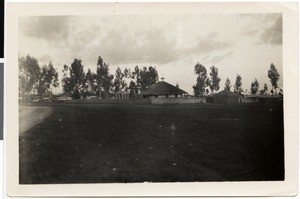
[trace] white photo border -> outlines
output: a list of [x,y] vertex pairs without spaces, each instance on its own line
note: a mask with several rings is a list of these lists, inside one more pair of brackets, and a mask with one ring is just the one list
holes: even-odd
[[[6,193],[10,196],[44,196],[111,197],[141,197],[145,196],[149,197],[174,196],[292,196],[297,194],[298,174],[298,114],[298,69],[298,7],[297,3],[29,3],[20,2],[16,3],[7,3],[6,14],[5,85],[5,104],[6,108],[5,117],[6,124],[5,137],[5,177]],[[156,14],[186,14],[187,10],[190,14],[226,14],[259,13],[282,13],[283,17],[283,59],[284,103],[284,127],[285,165],[285,180],[281,181],[207,182],[177,183],[133,183],[123,184],[119,183],[111,184],[79,184],[19,185],[19,149],[18,142],[19,138],[18,129],[18,120],[19,116],[18,103],[18,20],[20,16],[59,15],[94,15],[124,15],[139,14],[143,15]]]

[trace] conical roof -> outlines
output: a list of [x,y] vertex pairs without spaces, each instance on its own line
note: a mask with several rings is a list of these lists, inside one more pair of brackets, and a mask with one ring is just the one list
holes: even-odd
[[183,94],[188,94],[187,92],[172,85],[164,81],[161,81],[151,86],[147,89],[146,90],[141,92],[140,94],[143,95],[166,95],[166,94],[170,95]]
[[213,95],[217,96],[239,96],[239,94],[232,92],[228,90],[224,90],[219,92]]

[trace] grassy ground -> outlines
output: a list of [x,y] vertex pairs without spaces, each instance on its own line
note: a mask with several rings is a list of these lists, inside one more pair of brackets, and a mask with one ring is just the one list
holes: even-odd
[[85,183],[140,182],[149,181],[156,182],[227,181],[235,181],[280,180],[284,180],[283,113],[282,106],[253,106],[237,105],[233,106],[219,105],[165,105],[161,106],[147,105],[78,105],[68,105],[52,106],[53,111],[51,115],[32,128],[20,135],[20,184],[61,183]]
[[20,135],[25,132],[27,131],[34,126],[40,123],[51,114],[52,114],[53,109],[51,107],[47,106],[39,106],[35,107],[21,107],[19,111],[19,133]]

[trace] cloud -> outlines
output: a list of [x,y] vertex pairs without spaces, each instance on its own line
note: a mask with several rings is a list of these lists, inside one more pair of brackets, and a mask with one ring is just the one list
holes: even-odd
[[38,17],[21,17],[20,20],[20,29],[24,36],[41,39],[44,39],[51,42],[56,41],[67,39],[67,38],[69,34],[69,19],[71,18],[64,16],[40,16]]
[[43,55],[37,58],[38,59],[40,63],[44,64],[48,64],[50,61],[54,61],[53,57],[49,56],[51,55],[46,54],[44,55]]
[[[119,25],[118,20],[124,21],[122,18],[110,23],[100,23],[97,20],[93,23],[86,24],[78,18],[63,16],[40,16],[38,17],[24,17],[20,18],[20,29],[23,36],[33,39],[37,43],[45,41],[47,45],[42,48],[53,52],[48,55],[56,58],[56,62],[60,62],[70,61],[76,58],[82,59],[84,64],[92,66],[96,64],[98,56],[102,56],[104,60],[113,65],[126,64],[139,64],[150,63],[160,65],[172,63],[190,55],[201,55],[209,53],[213,51],[224,49],[232,45],[227,40],[223,41],[218,38],[220,34],[215,31],[210,31],[204,36],[199,36],[193,44],[192,42],[187,45],[191,47],[177,47],[176,26],[170,27],[166,30],[165,26],[156,26],[152,27],[146,26],[135,26],[127,20]],[[50,58],[41,57],[41,61]],[[139,20],[135,23],[140,23],[143,21]]]
[[251,37],[258,36],[256,35],[260,32],[256,29],[254,29],[248,30],[250,29],[246,30],[248,29],[243,29],[242,34],[245,36]]
[[69,58],[81,57],[86,61],[88,65],[95,65],[98,56],[100,56],[107,62],[114,65],[123,64],[137,64],[142,63],[165,64],[177,60],[180,51],[175,48],[176,43],[174,38],[167,38],[162,29],[153,29],[146,31],[134,31],[126,29],[107,29],[103,32],[100,27],[95,26],[78,32],[71,35],[69,39],[68,46],[64,49],[69,49],[64,54],[68,54]]
[[247,14],[235,15],[239,18],[239,23],[243,24],[242,29],[241,27],[240,37],[255,45],[261,45],[265,44],[278,45],[282,44],[282,14],[278,13],[262,13],[258,14]]
[[199,54],[210,53],[213,51],[218,50],[222,50],[231,46],[232,46],[232,43],[226,41],[222,41],[217,39],[218,34],[215,32],[210,32],[206,37],[200,38],[198,40],[195,46],[185,50],[186,51],[185,54]]
[[73,34],[71,36],[70,34],[69,42],[68,40],[70,46],[71,45],[76,49],[85,48],[83,47],[91,45],[95,42],[97,42],[97,37],[99,37],[100,36],[102,31],[101,30],[100,26],[94,26],[96,25],[92,26],[91,26],[84,30],[81,30],[81,29],[77,31],[74,30]]
[[277,45],[281,45],[282,43],[282,16],[279,16],[271,26],[265,29],[261,35],[259,44],[266,44]]
[[219,62],[233,54],[233,51],[230,51],[226,53],[221,55],[213,56],[210,60],[211,63],[215,64]]
[[[217,40],[218,33],[214,32],[209,33],[206,37],[198,38],[196,45],[186,49],[176,49],[176,42],[175,38],[165,36],[164,31],[160,29],[153,29],[145,32],[134,32],[134,33],[126,31],[111,31],[105,38],[101,39],[100,44],[104,50],[99,49],[94,51],[99,53],[110,60],[111,60],[111,64],[144,63],[167,64],[181,59],[192,54],[204,54],[211,53],[216,50],[220,51],[232,45],[228,42]],[[97,57],[94,54],[93,57]]]
[[216,38],[217,38],[218,34],[218,33],[214,31],[215,32],[211,32],[207,35],[207,39],[212,40]]

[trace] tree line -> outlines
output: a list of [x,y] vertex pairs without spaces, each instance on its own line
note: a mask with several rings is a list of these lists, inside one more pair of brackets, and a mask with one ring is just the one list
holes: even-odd
[[[70,66],[66,65],[62,68],[63,76],[61,82],[62,83],[63,93],[67,96],[77,99],[84,98],[90,96],[97,96],[100,98],[110,98],[115,93],[119,91],[128,91],[130,97],[134,97],[134,95],[146,89],[151,85],[155,84],[158,80],[158,73],[155,67],[150,66],[148,67],[143,67],[135,66],[133,71],[127,68],[122,71],[119,67],[116,70],[114,75],[110,73],[110,68],[108,63],[105,63],[100,55],[97,60],[97,65],[96,72],[92,72],[89,68],[86,73],[81,60],[75,58]],[[29,55],[19,58],[19,92],[23,95],[29,95],[36,92],[41,97],[45,92],[50,90],[50,87],[58,87],[59,84],[58,79],[58,74],[51,61],[46,65],[40,67],[37,59]]]
[[19,58],[18,62],[19,66],[19,91],[23,96],[27,94],[27,96],[31,94],[34,89],[40,96],[48,90],[49,90],[51,86],[56,87],[58,86],[58,74],[55,69],[51,61],[50,61],[48,65],[44,65],[40,67],[37,59],[28,55],[29,56]]
[[[197,96],[202,96],[217,92],[220,88],[220,84],[221,78],[219,77],[218,70],[219,69],[214,66],[210,67],[211,72],[210,72],[208,77],[206,67],[199,63],[199,62],[195,65],[194,70],[194,72],[197,76],[196,83],[193,87],[194,95]],[[278,87],[278,81],[280,77],[280,75],[275,66],[272,62],[271,64],[267,74],[272,86],[272,88],[269,92],[273,95]],[[263,89],[259,90],[259,83],[257,79],[255,78],[253,82],[251,84],[251,88],[250,90],[251,94],[260,94],[264,95],[269,94],[268,87],[266,83],[264,85]],[[244,91],[242,87],[242,78],[240,74],[237,74],[234,85],[233,86],[233,91],[236,93],[242,94]],[[232,86],[229,78],[226,78],[224,90],[228,90],[230,91]],[[282,90],[280,90],[280,94],[282,94]]]
[[[76,58],[74,60],[69,66],[65,64],[62,70],[63,74],[61,81],[63,92],[65,95],[76,99],[85,98],[89,96],[97,96],[100,98],[109,98],[119,91],[128,91],[131,98],[135,95],[144,90],[158,81],[158,73],[155,67],[143,67],[135,66],[132,72],[130,68],[126,68],[122,71],[119,66],[113,75],[111,74],[109,64],[104,61],[100,55],[97,60],[96,71],[92,72],[89,68],[85,71],[81,60]],[[35,93],[41,98],[44,93],[51,90],[51,87],[58,87],[59,83],[58,74],[51,61],[47,64],[40,67],[37,59],[29,55],[19,58],[19,93],[24,96]],[[194,67],[194,72],[197,76],[196,83],[193,87],[194,95],[199,96],[207,95],[211,93],[213,94],[219,90],[221,78],[219,76],[218,69],[214,66],[210,67],[210,72],[208,73],[205,66],[198,63]],[[273,94],[278,87],[277,83],[280,77],[280,76],[274,64],[272,63],[268,72],[268,77],[272,85],[271,94]],[[259,81],[255,78],[251,85],[251,94],[267,94],[269,93],[267,84],[264,84],[263,89],[259,90]],[[241,75],[237,74],[233,87],[233,91],[236,93],[242,94],[243,92]],[[231,82],[228,77],[225,82],[224,90],[231,90]]]

